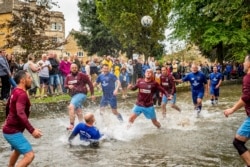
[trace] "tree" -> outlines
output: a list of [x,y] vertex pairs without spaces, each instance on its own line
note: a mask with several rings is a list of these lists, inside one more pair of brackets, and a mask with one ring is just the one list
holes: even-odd
[[79,46],[80,46],[89,53],[88,54],[88,55],[92,55],[97,53],[99,55],[104,55],[106,54],[116,56],[114,55],[118,55],[118,52],[122,49],[121,46],[120,42],[111,34],[109,29],[98,19],[98,14],[96,10],[95,0],[82,0],[78,2],[79,11],[78,14],[79,15],[81,28],[81,32],[76,32],[74,35],[77,40]]
[[50,25],[50,12],[47,10],[52,8],[52,5],[56,5],[56,3],[49,0],[42,0],[37,2],[38,5],[32,5],[28,2],[22,2],[17,6],[14,7],[12,14],[12,19],[1,25],[2,28],[5,27],[8,29],[8,34],[6,37],[7,44],[3,48],[12,48],[16,46],[20,46],[25,52],[24,57],[30,53],[36,53],[49,50],[51,49],[55,49],[65,44],[65,41],[59,42],[61,41],[54,41],[54,37],[46,36],[45,31],[48,25]]
[[[173,5],[170,25],[174,30],[172,36],[173,38],[177,39],[185,40],[189,43],[193,43],[197,45],[204,54],[212,60],[217,60],[221,63],[225,60],[242,60],[246,53],[250,50],[250,46],[248,44],[250,40],[249,22],[247,22],[250,11],[250,8],[248,4],[248,0],[236,0],[232,1],[224,0],[220,1],[212,0],[188,0],[184,1],[180,0],[174,0]],[[215,51],[215,55],[211,54]]]
[[[164,32],[166,27],[168,23],[168,16],[171,6],[170,1],[166,0],[155,0],[151,1],[145,0],[132,0],[128,1],[120,0],[96,0],[97,11],[98,13],[99,19],[103,22],[106,27],[110,29],[112,34],[117,37],[121,44],[124,50],[126,50],[128,57],[131,58],[133,53],[137,53],[144,54],[146,57],[155,54],[161,54],[163,51],[163,43],[160,42],[165,39]],[[150,27],[143,27],[140,22],[141,18],[145,15],[150,15],[153,19],[153,25]]]

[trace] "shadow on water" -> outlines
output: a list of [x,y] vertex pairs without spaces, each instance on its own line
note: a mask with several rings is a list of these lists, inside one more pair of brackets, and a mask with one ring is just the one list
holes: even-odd
[[[241,110],[228,118],[224,118],[223,110],[231,106],[238,100],[241,93],[241,85],[226,86],[221,88],[221,95],[218,106],[211,106],[209,98],[204,99],[202,114],[200,118],[196,118],[193,109],[190,92],[182,92],[177,94],[177,103],[183,111],[180,113],[167,106],[167,118],[163,119],[160,112],[160,108],[156,108],[158,118],[162,125],[162,128],[158,130],[152,125],[151,121],[145,119],[143,115],[138,118],[130,129],[126,128],[128,118],[131,112],[135,99],[125,100],[118,103],[119,110],[123,115],[126,121],[122,125],[111,112],[107,109],[102,118],[99,114],[98,104],[87,107],[84,111],[94,112],[96,116],[96,125],[105,134],[106,139],[102,141],[99,148],[92,148],[81,143],[78,138],[75,139],[71,148],[67,142],[69,134],[65,129],[68,124],[68,116],[66,111],[61,113],[45,112],[43,114],[33,112],[31,119],[32,124],[43,131],[43,137],[40,139],[33,139],[26,131],[25,134],[31,142],[36,155],[35,159],[30,167],[80,167],[84,166],[97,167],[117,167],[125,166],[132,167],[223,167],[232,167],[243,166],[243,162],[238,155],[232,144],[233,137],[237,129],[245,117],[245,113]],[[0,162],[1,166],[7,166],[10,150],[9,146],[1,136],[0,141]]]

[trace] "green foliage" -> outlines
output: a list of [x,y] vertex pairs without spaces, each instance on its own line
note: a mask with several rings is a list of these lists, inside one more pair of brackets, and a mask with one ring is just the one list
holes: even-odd
[[[184,1],[180,0],[174,0],[173,4],[170,27],[174,29],[172,36],[172,38],[177,38],[182,40],[186,40],[191,43],[195,43],[206,55],[208,57],[212,59],[216,59],[222,62],[223,60],[230,59],[241,60],[249,50],[249,47],[247,47],[250,38],[249,33],[250,21],[249,23],[248,18],[250,11],[250,7],[247,0],[244,1],[240,0],[223,0],[219,1],[211,0],[188,0]],[[213,57],[214,50],[216,53],[216,57]]]
[[[161,41],[165,39],[164,33],[168,23],[168,16],[170,9],[171,5],[170,1],[164,0],[155,0],[151,1],[145,0],[132,0],[128,1],[118,0],[96,0],[97,11],[99,15],[98,17],[104,24],[104,25],[110,29],[112,34],[117,37],[122,45],[123,49],[127,51],[129,59],[130,57],[131,59],[132,53],[143,53],[146,57],[156,53],[162,53],[163,49]],[[150,15],[153,19],[153,25],[150,27],[143,27],[140,22],[141,18],[145,15]]]
[[78,2],[80,23],[82,30],[81,32],[77,32],[74,34],[77,40],[79,46],[80,46],[85,50],[87,51],[89,55],[92,55],[97,53],[99,55],[109,54],[110,55],[118,55],[118,53],[121,49],[121,45],[115,36],[112,35],[110,31],[98,18],[98,14],[96,10],[95,0],[81,0]]
[[55,42],[53,37],[50,37],[45,34],[45,31],[48,25],[50,25],[50,13],[47,9],[53,7],[50,5],[56,5],[56,3],[47,1],[43,1],[42,5],[32,6],[31,7],[30,3],[21,3],[18,7],[13,8],[12,19],[1,25],[0,26],[2,28],[6,27],[10,33],[6,37],[6,43],[4,48],[12,48],[16,46],[19,46],[26,51],[24,55],[28,55],[30,53],[35,53],[45,51],[52,49],[56,49],[66,43],[64,42]]

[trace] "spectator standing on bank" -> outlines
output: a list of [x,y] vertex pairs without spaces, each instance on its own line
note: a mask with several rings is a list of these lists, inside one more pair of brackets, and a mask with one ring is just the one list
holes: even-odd
[[133,81],[132,82],[132,78],[134,71],[132,61],[133,60],[129,59],[127,65],[126,70],[128,74],[130,83],[131,85]]
[[56,54],[50,53],[49,56],[48,61],[49,61],[51,65],[51,69],[49,71],[49,75],[50,83],[49,81],[50,88],[50,92],[53,96],[55,94],[55,90],[57,90],[57,94],[61,94],[62,93],[62,89],[60,80],[59,75],[59,61],[56,57],[58,56]]
[[42,56],[41,60],[36,63],[39,65],[40,69],[38,75],[39,75],[40,85],[40,95],[43,95],[43,97],[47,97],[49,82],[49,70],[52,68],[50,63],[47,59],[47,54],[42,54]]
[[1,50],[0,53],[0,76],[2,84],[1,93],[1,100],[7,101],[6,100],[8,99],[10,91],[11,85],[9,81],[10,76],[11,78],[11,73],[10,68],[5,56],[5,50]]
[[65,89],[65,79],[70,72],[70,68],[71,64],[68,59],[68,57],[65,53],[65,55],[63,55],[63,59],[61,61],[59,65],[59,70],[61,73],[62,78],[62,82],[60,83],[62,83],[62,87],[63,93],[67,93],[67,89]]

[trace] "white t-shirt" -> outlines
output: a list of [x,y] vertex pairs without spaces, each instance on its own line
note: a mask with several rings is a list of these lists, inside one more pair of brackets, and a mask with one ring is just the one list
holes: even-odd
[[47,60],[45,61],[41,60],[36,63],[41,67],[42,67],[38,74],[40,78],[41,77],[47,77],[48,79],[49,75],[49,67],[47,66],[51,65],[49,61]]

